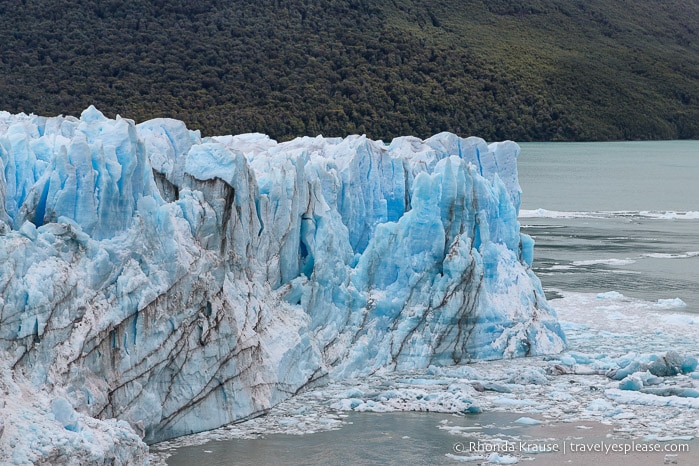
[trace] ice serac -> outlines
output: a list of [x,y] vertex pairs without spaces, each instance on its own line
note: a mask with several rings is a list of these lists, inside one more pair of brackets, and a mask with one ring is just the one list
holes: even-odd
[[150,443],[215,427],[261,413],[310,384],[384,370],[404,370],[561,351],[565,338],[532,270],[533,240],[520,232],[517,218],[520,196],[516,163],[519,148],[513,141],[487,145],[483,140],[442,133],[425,140],[405,136],[386,144],[362,136],[301,138],[281,144],[261,134],[204,138],[175,119],[156,119],[137,125],[126,119],[110,120],[91,106],[79,118],[0,114],[0,359],[4,368],[0,384],[9,402],[0,405],[4,428],[0,443],[1,459],[19,463],[46,459],[43,451],[21,446],[38,433],[12,417],[22,410],[25,387],[37,392],[32,421],[86,440],[62,443],[85,454],[118,463],[125,457],[120,445],[140,457],[138,442],[125,441],[104,453],[102,437],[133,439],[134,432]]

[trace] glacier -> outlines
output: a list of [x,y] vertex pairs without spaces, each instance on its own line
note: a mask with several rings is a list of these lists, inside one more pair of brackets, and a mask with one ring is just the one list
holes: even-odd
[[0,393],[0,460],[16,464],[51,462],[130,464],[147,462],[147,444],[206,430],[259,415],[306,388],[336,380],[364,377],[382,371],[407,371],[486,360],[556,353],[566,348],[565,336],[532,268],[534,241],[519,231],[520,188],[517,176],[518,145],[510,141],[487,144],[480,138],[441,133],[425,140],[401,136],[388,144],[357,135],[344,138],[305,137],[280,143],[261,133],[203,138],[177,120],[161,118],[138,124],[126,118],[109,119],[92,106],[80,116],[46,117],[0,112]]

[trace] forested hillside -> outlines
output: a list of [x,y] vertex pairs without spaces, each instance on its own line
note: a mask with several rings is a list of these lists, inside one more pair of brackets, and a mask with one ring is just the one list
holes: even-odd
[[196,0],[8,0],[0,2],[0,110],[48,115],[78,114],[91,103],[112,118],[115,114],[141,121],[160,116],[178,118],[207,135],[259,131],[281,140],[300,135],[366,133],[370,138],[390,140],[393,136],[411,134],[422,137],[446,130],[465,136],[476,135],[492,140],[593,140],[699,138],[699,2],[695,0],[458,0],[363,0]]

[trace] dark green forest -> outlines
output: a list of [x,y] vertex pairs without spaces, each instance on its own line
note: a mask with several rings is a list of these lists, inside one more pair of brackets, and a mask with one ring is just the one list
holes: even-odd
[[281,141],[302,135],[342,136],[357,133],[384,140],[408,134],[424,138],[442,130],[494,140],[540,141],[559,140],[699,139],[699,0],[437,0],[429,2],[406,0],[229,0],[0,0],[0,110],[48,115],[77,114],[92,103],[110,118],[117,114],[140,122],[155,117],[176,117],[206,135],[263,132]]

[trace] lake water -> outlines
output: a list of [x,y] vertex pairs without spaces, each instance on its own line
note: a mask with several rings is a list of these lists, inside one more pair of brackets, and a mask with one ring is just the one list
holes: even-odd
[[545,287],[586,292],[617,291],[625,295],[653,301],[660,299],[681,298],[687,305],[687,310],[699,312],[699,141],[580,143],[523,143],[519,164],[520,183],[523,191],[521,214],[522,230],[536,239],[534,269]]
[[[523,231],[536,239],[534,267],[553,306],[558,310],[572,350],[617,353],[685,349],[696,356],[699,339],[699,295],[699,141],[572,143],[523,143],[518,172],[523,192],[520,220]],[[484,415],[469,416],[429,413],[337,413],[327,409],[328,402],[322,399],[347,389],[349,385],[292,400],[276,414],[211,435],[153,448],[166,453],[168,465],[219,464],[412,464],[459,463],[468,458],[454,454],[457,443],[471,439],[471,432],[480,434],[477,438],[535,438],[534,428],[514,422],[526,409],[550,428],[547,441],[561,441],[565,424],[580,429],[564,438],[608,438],[599,430],[604,425],[626,439],[639,437],[638,425],[646,426],[643,439],[687,440],[697,434],[696,408],[618,406],[610,415],[596,411],[609,400],[597,392],[617,387],[604,376],[553,378],[547,386],[527,385],[527,395],[484,395]],[[514,361],[500,361],[476,364],[472,367],[496,379],[525,366],[546,368],[546,357]],[[622,464],[623,457],[595,458],[601,464]],[[654,457],[655,464],[677,462],[677,455]],[[584,456],[564,461],[570,464],[589,464],[591,457]],[[696,453],[679,464],[698,464]],[[504,457],[504,461],[523,459],[522,454]],[[362,381],[368,391],[378,381]],[[693,379],[685,378],[678,382],[690,387]],[[298,426],[297,430],[279,429],[283,425]],[[324,425],[335,429],[317,433]],[[287,435],[279,432],[307,433],[303,435]]]
[[[351,413],[346,420],[346,425],[340,430],[333,430],[301,436],[278,434],[268,435],[262,438],[210,443],[200,447],[183,448],[167,464],[195,465],[205,460],[206,464],[267,465],[311,464],[316,465],[386,465],[395,464],[403,458],[411,465],[430,465],[442,459],[446,452],[452,452],[455,440],[448,430],[435,428],[439,423],[451,419],[450,414],[402,412],[398,413]],[[472,425],[482,425],[483,421],[490,422],[493,417],[487,416],[482,419],[477,415],[469,418],[468,423]],[[515,420],[511,415],[498,414],[498,420]]]

